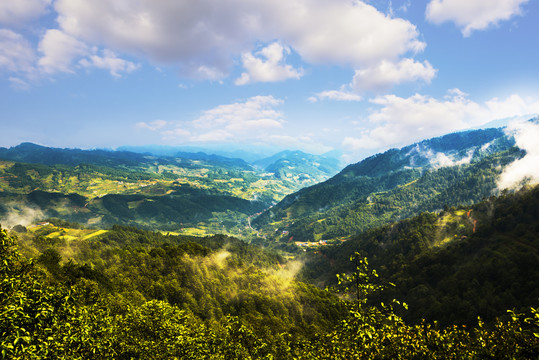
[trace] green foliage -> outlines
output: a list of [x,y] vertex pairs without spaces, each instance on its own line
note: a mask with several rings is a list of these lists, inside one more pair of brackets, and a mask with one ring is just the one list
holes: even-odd
[[350,255],[358,251],[368,257],[374,268],[378,269],[381,276],[396,285],[378,297],[379,301],[389,301],[394,297],[408,302],[410,309],[402,314],[406,321],[417,324],[424,320],[430,322],[437,321],[442,327],[456,324],[475,325],[478,315],[488,322],[504,316],[506,308],[514,308],[521,311],[535,304],[539,296],[539,245],[538,240],[539,186],[512,194],[508,193],[477,204],[470,208],[448,210],[438,214],[424,213],[413,218],[367,231],[338,246],[326,246],[314,252],[309,252],[307,264],[301,274],[304,280],[324,285],[332,282],[333,274],[352,271],[352,267],[347,260]]
[[479,154],[468,164],[443,167],[410,167],[411,157],[404,154],[414,149],[391,150],[345,168],[340,174],[325,182],[299,191],[288,196],[275,206],[254,220],[253,224],[260,228],[271,238],[275,239],[275,228],[288,231],[287,241],[291,236],[296,241],[312,241],[322,239],[334,239],[357,234],[368,229],[417,215],[422,212],[439,210],[444,206],[470,205],[489,197],[496,188],[496,180],[504,166],[522,156],[522,152],[515,147],[507,149],[510,143],[506,143],[506,150],[492,154]]
[[[132,225],[164,230],[203,224],[211,229],[246,228],[248,217],[287,191],[314,179],[300,174],[311,165],[292,158],[273,161],[266,169],[276,175],[259,175],[243,163],[205,155],[181,159],[149,157],[123,153],[46,150],[45,163],[66,165],[34,165],[0,162],[2,209],[7,210],[7,201],[23,199],[48,211],[50,225],[18,230],[20,248],[35,259],[30,261],[18,252],[15,238],[0,230],[0,358],[11,359],[444,359],[501,358],[526,359],[539,357],[539,312],[533,306],[539,297],[538,252],[539,187],[514,194],[508,194],[471,206],[490,194],[501,167],[523,154],[497,131],[479,131],[474,137],[454,134],[399,151],[392,150],[352,166],[328,182],[294,194],[260,218],[259,224],[269,224],[266,230],[297,240],[331,238],[362,232],[340,246],[329,246],[306,252],[307,263],[300,278],[327,285],[330,274],[341,273],[329,292],[295,279],[302,259],[286,261],[284,255],[222,235],[197,237],[143,230]],[[454,167],[428,169],[428,160],[413,152],[427,144],[434,151],[455,151],[455,142],[473,148],[473,163]],[[85,239],[67,235],[70,230],[91,219],[102,224],[122,223]],[[37,160],[35,147],[27,144],[16,150],[20,160]],[[469,153],[462,150],[452,154],[461,159]],[[440,213],[419,213],[424,210],[443,209]],[[94,165],[78,165],[89,158]],[[410,219],[396,223],[390,222],[413,215]],[[265,202],[248,202],[257,196]],[[491,146],[486,150],[480,145],[489,142]]]
[[[352,258],[357,265],[352,275],[341,277],[343,286],[349,280],[351,296],[348,301],[348,315],[333,327],[321,328],[317,334],[306,336],[285,327],[277,333],[259,331],[262,323],[253,322],[247,314],[254,314],[250,308],[241,316],[223,316],[212,321],[205,321],[188,309],[182,309],[165,301],[151,300],[138,303],[128,300],[120,294],[103,291],[94,280],[82,279],[73,284],[52,281],[30,262],[24,260],[14,247],[14,238],[9,237],[3,229],[0,234],[0,273],[2,281],[0,296],[0,357],[7,359],[174,359],[379,359],[424,359],[502,358],[527,359],[539,357],[539,312],[533,308],[526,314],[510,312],[508,321],[498,321],[488,328],[480,320],[477,328],[451,327],[441,330],[435,325],[424,324],[409,326],[396,314],[392,306],[381,304],[375,306],[364,300],[382,288],[372,281],[378,279],[375,271],[369,269],[367,261],[357,254]],[[320,292],[308,287],[307,300],[316,297]],[[45,257],[54,265],[58,257],[49,251]],[[273,321],[275,314],[262,315],[264,322]],[[326,308],[337,305],[326,303]]]
[[[356,263],[356,270],[351,275],[339,278],[352,284],[350,296],[351,300],[349,316],[344,320],[331,332],[319,337],[300,350],[298,358],[319,359],[449,359],[492,358],[530,359],[539,357],[539,319],[537,309],[531,308],[529,314],[516,314],[510,310],[511,318],[507,321],[496,321],[492,327],[486,328],[480,318],[476,328],[470,330],[465,327],[456,326],[440,329],[435,325],[423,323],[418,325],[407,325],[395,312],[393,307],[379,303],[376,307],[365,300],[367,295],[372,295],[384,288],[369,282],[377,274],[367,267],[367,262],[357,253],[350,258]],[[395,304],[402,306],[399,302],[392,300]]]

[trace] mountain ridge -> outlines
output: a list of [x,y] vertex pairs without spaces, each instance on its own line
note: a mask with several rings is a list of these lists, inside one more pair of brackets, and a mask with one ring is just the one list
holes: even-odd
[[[467,196],[457,198],[465,203],[480,200],[496,188],[496,179],[503,166],[525,154],[514,148],[515,140],[502,129],[481,129],[450,134],[426,140],[398,149],[391,149],[348,166],[335,176],[321,183],[300,190],[287,196],[279,203],[255,219],[252,223],[268,235],[281,233],[271,230],[275,228],[285,230],[297,241],[310,241],[327,240],[346,235],[346,230],[335,231],[323,230],[340,227],[339,223],[348,223],[349,235],[371,225],[380,225],[385,221],[397,220],[402,216],[413,216],[412,208],[431,211],[444,205],[436,205],[436,200],[456,205],[456,197],[450,195],[444,185]],[[482,182],[475,181],[474,177],[483,178]],[[279,241],[274,235],[271,239]]]

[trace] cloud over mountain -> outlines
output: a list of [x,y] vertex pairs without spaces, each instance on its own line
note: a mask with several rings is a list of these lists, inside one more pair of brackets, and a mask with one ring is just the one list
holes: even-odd
[[498,189],[513,188],[521,186],[521,183],[528,180],[532,183],[539,183],[539,153],[539,144],[537,140],[539,137],[539,122],[533,122],[513,122],[508,127],[508,132],[514,136],[518,147],[526,151],[526,155],[522,158],[515,161],[507,166],[502,173],[498,182]]
[[535,100],[526,100],[517,95],[510,96],[505,99],[494,98],[482,104],[469,99],[468,95],[457,89],[451,89],[444,99],[438,99],[428,96],[418,94],[405,98],[394,95],[386,95],[369,100],[374,104],[380,106],[367,117],[373,128],[363,130],[359,137],[348,136],[343,140],[343,145],[353,150],[383,148],[391,146],[402,146],[424,138],[438,136],[443,134],[481,125],[495,119],[539,113],[539,102]]

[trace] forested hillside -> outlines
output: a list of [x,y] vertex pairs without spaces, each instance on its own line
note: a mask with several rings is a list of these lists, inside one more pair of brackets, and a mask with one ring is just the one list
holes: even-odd
[[409,310],[403,314],[404,318],[413,323],[438,321],[441,325],[462,324],[474,326],[478,315],[488,322],[504,315],[507,308],[524,309],[539,302],[539,185],[513,194],[507,193],[469,207],[449,208],[439,213],[424,213],[409,219],[367,231],[338,246],[326,246],[310,252],[307,257],[306,266],[301,274],[303,279],[324,286],[335,282],[335,274],[354,271],[348,260],[351,254],[358,252],[369,259],[373,268],[377,269],[382,278],[395,284],[379,300],[388,302],[395,297],[409,303]]
[[[257,218],[253,223],[267,234],[270,239],[283,242],[302,241],[334,240],[394,221],[412,216],[424,211],[433,211],[448,206],[474,203],[490,196],[496,188],[496,181],[504,166],[523,156],[524,152],[513,146],[514,141],[498,129],[488,129],[448,135],[409,146],[399,150],[391,150],[349,166],[332,178],[320,184],[299,191],[286,197],[278,204]],[[274,237],[285,230],[286,237]]]
[[435,325],[408,326],[394,311],[402,305],[369,304],[366,299],[382,290],[366,261],[356,255],[352,257],[356,266],[354,273],[340,278],[339,284],[348,288],[341,299],[330,293],[294,280],[286,275],[287,270],[278,270],[281,258],[233,239],[218,237],[198,239],[165,235],[128,228],[115,227],[98,238],[85,241],[63,241],[59,238],[38,238],[22,236],[20,242],[25,251],[36,250],[41,254],[32,262],[21,255],[12,236],[0,230],[0,355],[7,359],[33,359],[46,358],[69,359],[124,359],[129,358],[162,359],[178,358],[189,359],[327,359],[372,358],[391,359],[405,354],[407,358],[506,358],[527,359],[539,356],[539,313],[533,308],[521,314],[512,312],[510,318],[487,326],[480,321],[476,329],[454,326],[443,330]]

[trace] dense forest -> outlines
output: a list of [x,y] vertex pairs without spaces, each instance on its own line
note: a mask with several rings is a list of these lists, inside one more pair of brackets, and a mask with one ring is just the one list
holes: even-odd
[[172,358],[209,359],[265,359],[434,358],[534,358],[539,356],[539,313],[533,307],[525,313],[510,312],[508,319],[485,324],[481,319],[475,328],[456,327],[442,328],[435,324],[408,325],[395,312],[394,307],[407,307],[399,302],[372,304],[367,299],[383,289],[375,271],[369,269],[367,260],[357,254],[351,258],[356,266],[352,274],[340,276],[338,287],[344,291],[341,297],[317,288],[263,269],[265,265],[272,269],[280,260],[278,256],[231,239],[221,237],[200,239],[177,238],[130,228],[117,227],[100,240],[84,245],[78,243],[78,252],[74,256],[87,262],[66,261],[60,252],[66,250],[67,244],[33,244],[44,249],[37,259],[31,260],[21,255],[14,237],[0,230],[0,276],[0,336],[1,356],[7,359],[57,358],[62,359],[168,359]]
[[415,217],[367,231],[338,246],[326,246],[310,251],[307,255],[306,265],[301,274],[304,280],[324,286],[334,283],[335,274],[352,271],[352,267],[347,260],[351,253],[358,252],[369,258],[371,264],[385,280],[396,285],[379,297],[378,301],[388,301],[395,297],[409,303],[409,309],[402,315],[406,320],[417,324],[424,320],[430,322],[435,321],[444,326],[455,324],[474,325],[478,315],[488,322],[504,314],[507,308],[524,309],[539,302],[539,186],[515,193],[506,193],[469,207],[449,208],[438,213],[423,213]]

